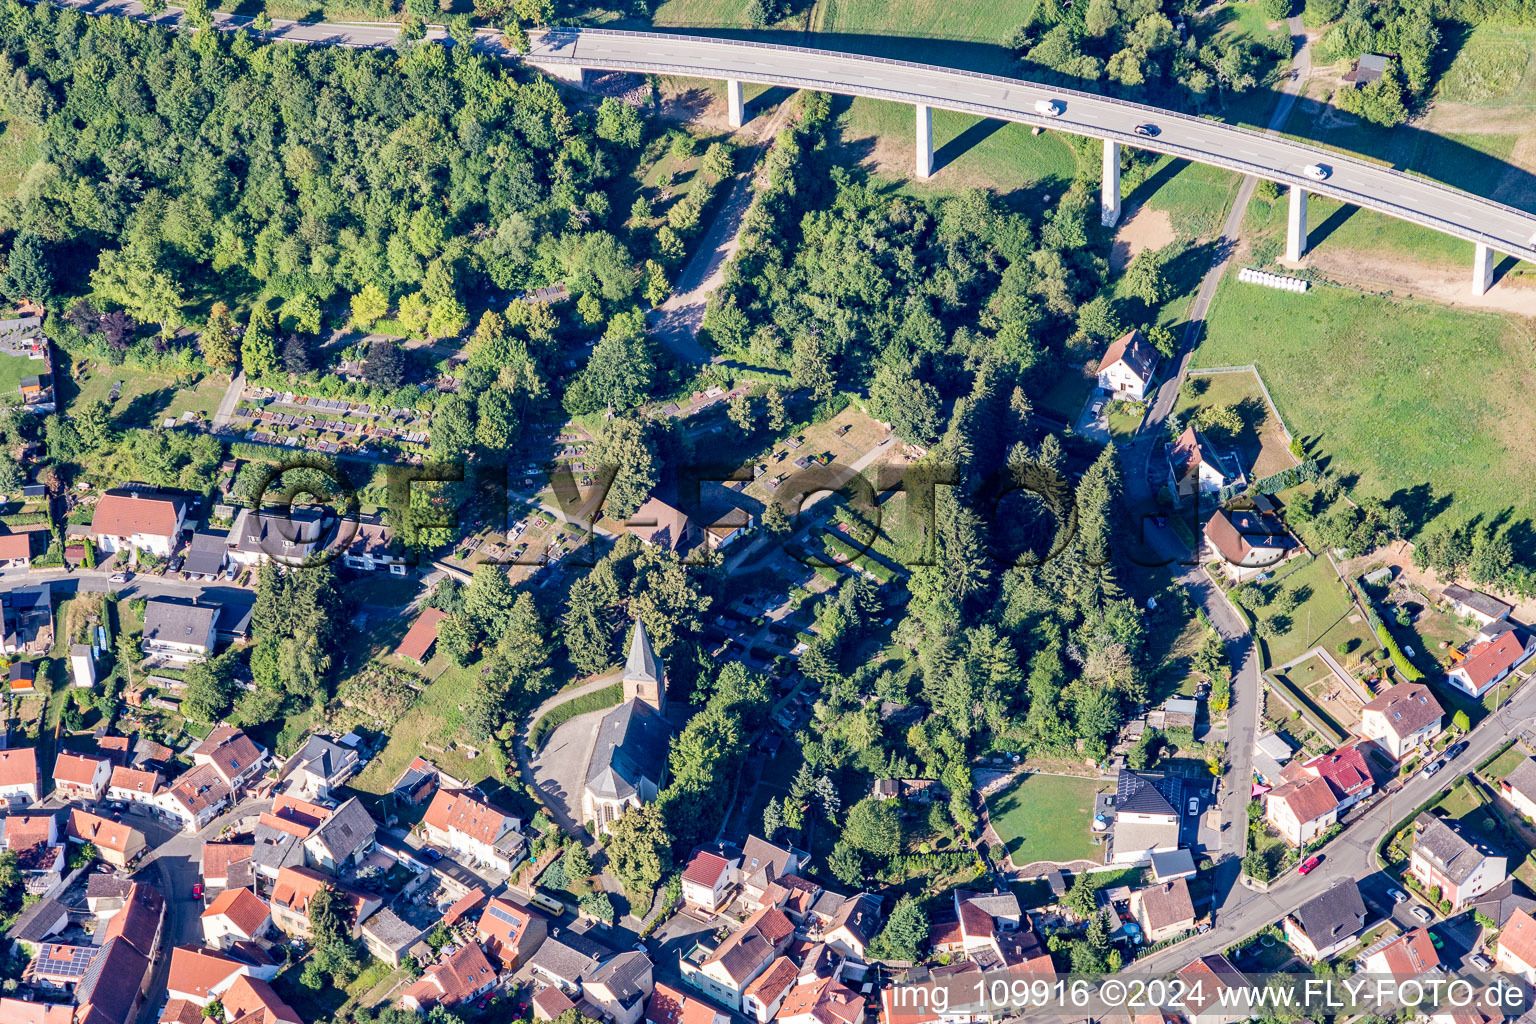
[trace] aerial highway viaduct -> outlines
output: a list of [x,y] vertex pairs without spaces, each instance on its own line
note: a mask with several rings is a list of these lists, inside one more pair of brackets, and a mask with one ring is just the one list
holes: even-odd
[[730,124],[739,128],[747,118],[742,85],[750,83],[868,97],[910,104],[916,109],[916,176],[925,179],[934,172],[931,114],[937,108],[1090,136],[1104,141],[1101,211],[1104,225],[1114,225],[1120,216],[1119,147],[1129,145],[1266,179],[1290,187],[1286,258],[1298,261],[1307,249],[1307,195],[1313,192],[1462,238],[1474,244],[1473,292],[1483,294],[1493,283],[1496,253],[1536,261],[1536,216],[1419,176],[1299,142],[1169,110],[1022,80],[944,67],[820,49],[680,34],[555,27],[533,36],[524,61],[557,75],[577,79],[588,69],[717,79],[726,81]]

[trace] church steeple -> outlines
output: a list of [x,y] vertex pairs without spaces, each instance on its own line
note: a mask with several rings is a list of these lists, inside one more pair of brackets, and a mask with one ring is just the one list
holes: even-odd
[[665,711],[666,701],[666,680],[664,667],[656,659],[641,619],[637,616],[632,634],[628,656],[622,677],[624,700],[638,699],[650,704],[659,711]]

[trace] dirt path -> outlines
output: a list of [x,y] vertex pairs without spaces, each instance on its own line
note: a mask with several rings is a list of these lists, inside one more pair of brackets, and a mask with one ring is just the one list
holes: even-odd
[[1467,267],[1432,264],[1360,250],[1322,248],[1309,253],[1302,262],[1337,283],[1368,291],[1391,291],[1396,295],[1428,300],[1464,308],[1506,312],[1536,318],[1536,287],[1527,286],[1522,279],[1505,278],[1483,295],[1474,295],[1468,285],[1471,277],[1470,258]]
[[1129,264],[1141,251],[1149,249],[1158,251],[1175,241],[1177,236],[1172,224],[1171,217],[1167,211],[1150,209],[1144,205],[1137,208],[1122,224],[1116,233],[1110,256],[1110,264],[1113,272],[1117,273]]
[[710,362],[710,354],[697,339],[709,296],[722,283],[724,268],[738,250],[744,218],[755,196],[756,165],[790,115],[790,102],[781,102],[771,115],[754,118],[740,132],[746,136],[742,151],[752,170],[737,175],[697,250],[684,268],[670,297],[650,315],[657,339],[683,361],[698,364]]

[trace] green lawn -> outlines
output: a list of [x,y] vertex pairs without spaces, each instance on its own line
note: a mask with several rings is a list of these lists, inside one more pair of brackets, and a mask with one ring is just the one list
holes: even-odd
[[1190,385],[1175,404],[1175,413],[1185,422],[1201,410],[1209,408],[1230,407],[1237,411],[1243,422],[1243,428],[1234,440],[1245,470],[1253,479],[1260,479],[1293,465],[1296,461],[1289,453],[1285,436],[1264,398],[1257,377],[1248,371],[1189,377]]
[[1127,201],[1148,209],[1168,212],[1174,230],[1181,240],[1210,237],[1217,234],[1242,177],[1222,169],[1160,155],[1151,167],[1145,179],[1126,197]]
[[27,357],[0,353],[0,402],[19,404],[21,400],[20,391],[20,381],[26,377],[40,375],[46,371],[46,363],[41,360],[34,360]]
[[1536,31],[1491,24],[1474,28],[1462,44],[1449,67],[1436,85],[1435,99],[1445,102],[1471,104],[1489,107],[1536,107],[1536,66],[1532,59],[1536,46]]
[[[1276,617],[1279,635],[1261,642],[1267,650],[1269,665],[1283,664],[1319,643],[1332,652],[1341,641],[1356,640],[1355,652],[1375,647],[1368,625],[1353,605],[1345,585],[1336,575],[1326,558],[1319,557],[1275,582],[1261,585],[1271,594],[1270,607],[1274,607],[1281,592],[1287,592],[1295,596],[1298,603],[1290,613]],[[1272,613],[1267,609],[1259,609],[1259,618],[1265,618]]]
[[1520,744],[1516,743],[1497,757],[1482,773],[1486,777],[1493,780],[1502,780],[1521,763],[1529,757]]
[[119,381],[123,382],[118,399],[111,404],[111,412],[119,419],[119,426],[155,427],[165,418],[178,418],[185,411],[196,411],[205,419],[212,419],[229,383],[223,376],[205,376],[190,388],[179,388],[173,378],[135,369],[125,365],[113,366],[93,360],[81,379],[61,379],[59,383],[66,404],[74,408],[93,401],[106,401],[114,384]]
[[1082,859],[1101,860],[1101,849],[1092,842],[1090,828],[1095,797],[1102,787],[1096,780],[1041,774],[1022,775],[1011,785],[988,798],[988,809],[993,825],[1015,864],[1021,866],[1038,861],[1063,862]]
[[1528,400],[1536,380],[1530,365],[1528,333],[1511,318],[1321,286],[1301,295],[1240,283],[1229,273],[1212,304],[1205,337],[1192,362],[1197,367],[1255,362],[1288,425],[1315,445],[1351,484],[1353,494],[1404,501],[1413,520],[1425,514],[1457,523],[1475,515],[1496,516],[1513,509],[1519,519],[1536,505],[1536,477],[1529,440],[1536,425],[1536,406]]

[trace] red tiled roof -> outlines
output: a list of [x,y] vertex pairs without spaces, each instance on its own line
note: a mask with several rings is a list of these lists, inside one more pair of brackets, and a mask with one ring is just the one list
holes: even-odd
[[147,957],[153,955],[165,907],[164,897],[158,889],[148,884],[134,883],[130,887],[123,906],[108,921],[102,939],[103,947],[114,938],[120,938]]
[[57,755],[52,778],[56,781],[77,785],[91,785],[98,766],[105,760],[69,753],[62,752]]
[[[1416,977],[1440,962],[1431,937],[1425,928],[1420,927],[1401,935],[1395,940],[1375,953],[1371,959],[1378,960],[1385,973],[1398,977]],[[1500,940],[1502,944],[1504,932],[1500,932]]]
[[688,863],[683,874],[683,880],[712,888],[719,880],[721,876],[729,867],[729,862],[719,855],[706,851],[698,851]]
[[436,794],[422,820],[426,825],[446,831],[457,831],[486,844],[493,844],[502,835],[504,822],[509,815],[474,798],[469,792],[440,790]]
[[125,855],[137,831],[129,826],[76,808],[71,808],[65,834],[70,838],[90,843],[98,848]]
[[480,905],[486,898],[486,893],[482,889],[474,888],[452,904],[444,915],[441,923],[446,927],[451,927],[464,917],[471,910]]
[[6,997],[0,999],[0,1024],[71,1024],[77,1009],[72,1005],[59,1003],[44,1003]]
[[0,751],[0,786],[11,786],[27,784],[37,785],[38,779],[36,752],[34,748],[17,748]]
[[750,984],[745,991],[744,995],[751,995],[764,1005],[770,1005],[793,986],[799,974],[799,968],[788,956],[781,956]]
[[193,768],[180,777],[169,792],[190,814],[194,815],[230,796],[230,789],[213,765],[204,764]]
[[31,533],[24,532],[0,535],[0,559],[16,559],[29,557],[31,552]]
[[266,903],[248,888],[228,889],[219,895],[200,916],[204,919],[220,916],[227,918],[231,924],[247,937],[254,937],[264,924],[270,913]]
[[118,537],[127,537],[136,534],[169,538],[175,536],[177,519],[175,503],[169,499],[156,497],[140,492],[110,493],[102,496],[95,507],[91,527],[91,534]]
[[467,943],[450,956],[427,968],[422,977],[405,991],[404,995],[414,998],[423,1011],[436,1003],[449,1007],[472,996],[476,991],[495,980],[497,973],[478,944]]
[[124,767],[118,767],[113,770],[110,780],[109,786],[151,796],[158,790],[160,781],[159,773]]
[[190,1000],[176,998],[168,1001],[163,1009],[159,1018],[160,1024],[202,1024],[202,1008]]
[[1480,688],[1519,662],[1524,654],[1524,645],[1515,630],[1509,630],[1492,640],[1479,643],[1470,649],[1467,657],[1459,667],[1466,675],[1475,687]]
[[302,1017],[286,1003],[281,998],[268,983],[258,978],[243,976],[234,981],[220,999],[232,1021],[244,1019],[250,1014],[265,1013],[265,1024],[304,1024]]
[[427,653],[436,641],[438,626],[441,620],[447,617],[447,613],[441,609],[429,607],[423,610],[409,629],[394,652],[398,655],[420,663],[425,662]]
[[212,990],[235,973],[245,970],[245,965],[215,950],[189,946],[178,946],[173,949],[167,985],[171,992],[186,993],[199,999],[207,998],[212,994]]
[[1520,909],[1514,912],[1498,936],[1498,947],[1507,951],[1526,965],[1536,967],[1536,921],[1527,910]]
[[1327,781],[1319,777],[1307,777],[1283,785],[1271,791],[1267,796],[1268,800],[1281,802],[1287,805],[1298,822],[1310,822],[1326,815],[1337,807],[1338,801]]
[[1373,780],[1368,767],[1358,745],[1352,743],[1306,762],[1302,767],[1309,773],[1325,779],[1339,796],[1350,796],[1373,785]]
[[1124,358],[1128,367],[1140,379],[1145,380],[1150,379],[1152,366],[1156,363],[1156,353],[1139,330],[1132,329],[1121,336],[1109,346],[1098,367],[1098,372],[1103,372]]

